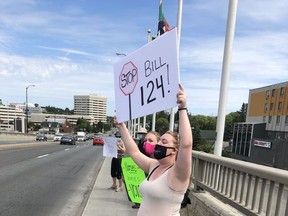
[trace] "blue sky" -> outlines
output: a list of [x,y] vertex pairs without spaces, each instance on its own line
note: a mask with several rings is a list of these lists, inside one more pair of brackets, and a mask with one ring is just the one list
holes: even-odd
[[[151,29],[152,35],[156,34],[157,29],[159,0],[131,1],[133,0],[111,1],[75,0],[0,0],[0,97],[4,104],[15,102],[21,103],[25,101],[25,87],[33,83],[35,87],[29,87],[29,103],[37,103],[41,106],[52,106],[73,109],[73,95],[95,94],[107,97],[108,115],[113,116],[115,108],[113,70],[113,66],[122,56],[115,56],[115,52],[131,53],[147,43],[147,30]],[[288,81],[288,2],[281,0],[240,0],[238,4],[237,17],[230,76],[227,106],[226,113],[239,110],[243,102],[248,102],[249,89],[257,88],[276,83]],[[180,67],[180,78],[188,97],[188,107],[191,114],[217,115],[222,68],[222,64],[229,0],[184,0],[183,8],[179,63]],[[163,8],[164,14],[171,27],[176,27],[178,0],[163,0]]]

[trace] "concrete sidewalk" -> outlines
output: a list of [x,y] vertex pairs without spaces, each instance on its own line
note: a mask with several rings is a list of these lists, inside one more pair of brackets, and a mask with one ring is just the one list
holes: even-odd
[[121,192],[115,192],[114,190],[110,190],[106,189],[112,185],[112,181],[110,173],[111,162],[111,158],[106,157],[101,168],[90,196],[86,206],[82,215],[83,216],[125,216],[136,216],[139,209],[132,209],[132,204],[128,199],[126,191],[124,190]]

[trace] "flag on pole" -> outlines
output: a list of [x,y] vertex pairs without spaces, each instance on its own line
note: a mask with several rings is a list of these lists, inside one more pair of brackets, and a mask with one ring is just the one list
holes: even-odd
[[169,25],[164,16],[162,9],[162,0],[160,0],[159,11],[158,26],[157,36],[159,36],[170,30],[170,29]]

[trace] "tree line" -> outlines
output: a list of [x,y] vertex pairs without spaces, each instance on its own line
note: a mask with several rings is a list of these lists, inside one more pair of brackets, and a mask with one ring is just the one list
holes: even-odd
[[[201,137],[201,130],[209,130],[216,131],[217,116],[193,115],[188,112],[188,116],[192,127],[193,139],[193,148],[197,150],[202,150],[208,152],[212,150],[212,146],[208,144],[208,142],[205,138]],[[110,131],[113,126],[113,116],[107,116],[107,123],[102,122],[94,123],[92,126],[85,118],[78,119],[76,124],[75,131],[85,131],[90,133],[105,132]],[[235,123],[245,122],[246,118],[246,113],[245,104],[243,103],[241,107],[238,111],[227,114],[225,120],[224,141],[228,141],[232,139],[233,133],[233,128]],[[157,112],[155,126],[155,130],[161,134],[165,133],[169,128],[170,113],[165,111]],[[64,109],[58,108],[51,106],[41,107],[48,113],[55,114],[59,114],[70,115],[74,113],[74,110],[69,110],[69,108]],[[148,131],[152,129],[152,114],[146,116],[146,128]],[[178,125],[179,121],[179,115],[176,111],[174,121],[175,119],[175,125]],[[140,122],[143,122],[142,118]]]

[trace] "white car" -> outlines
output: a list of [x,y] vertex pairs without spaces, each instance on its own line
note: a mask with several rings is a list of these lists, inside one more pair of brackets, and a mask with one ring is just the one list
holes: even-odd
[[80,135],[77,136],[77,141],[86,141],[86,136]]
[[55,134],[54,138],[53,139],[54,142],[59,141],[60,141],[62,136],[64,135],[62,134]]

